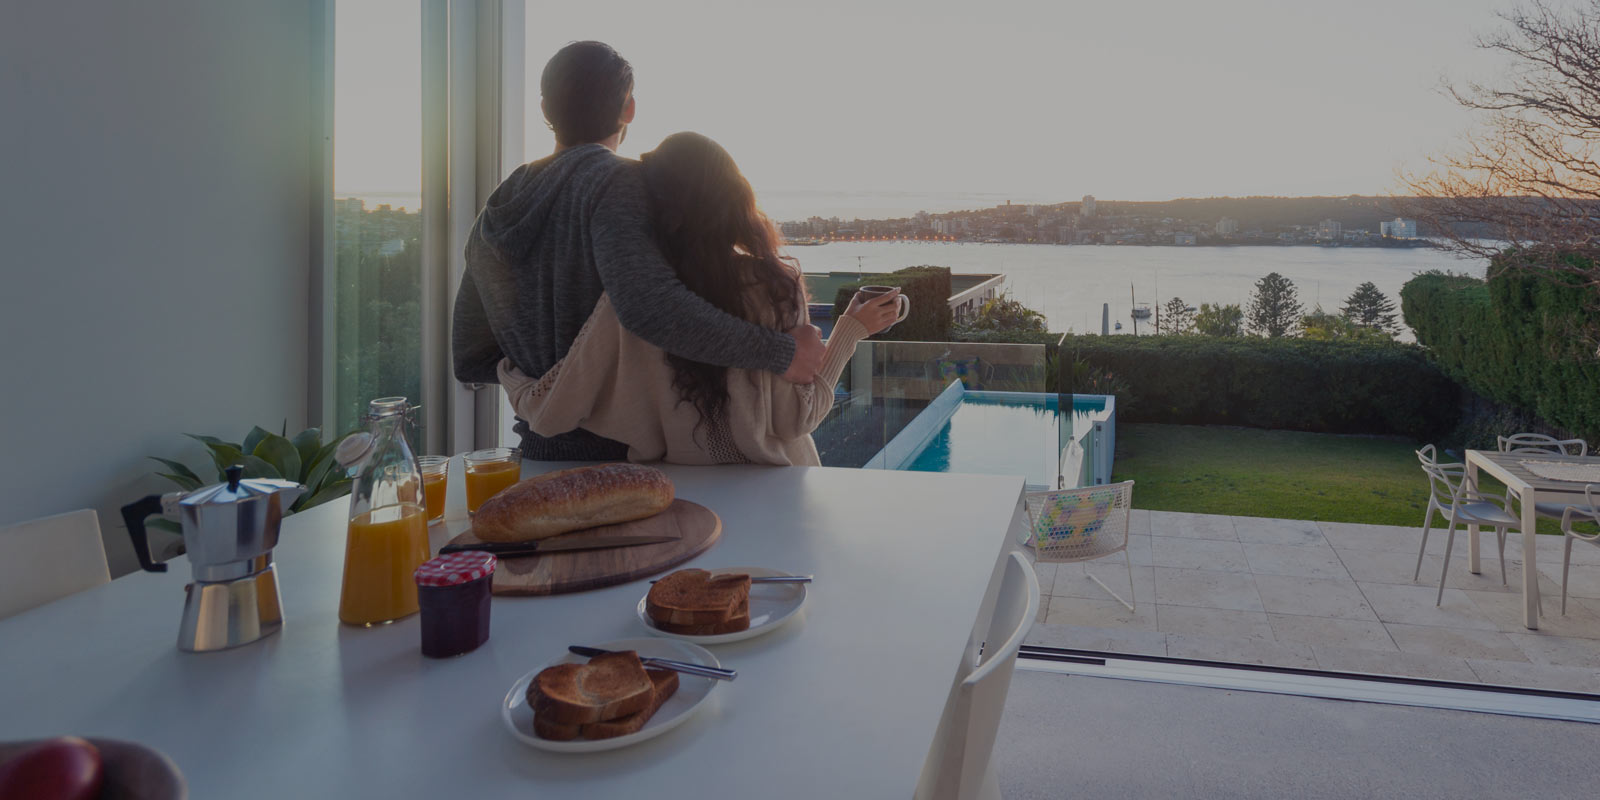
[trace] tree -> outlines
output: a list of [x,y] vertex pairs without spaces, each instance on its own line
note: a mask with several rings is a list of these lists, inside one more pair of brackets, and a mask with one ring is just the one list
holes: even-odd
[[1243,312],[1239,304],[1214,304],[1202,303],[1194,320],[1196,331],[1203,335],[1223,337],[1235,337],[1243,335]]
[[1047,330],[1047,319],[1040,313],[1005,295],[1001,295],[982,304],[974,317],[963,325],[966,329],[973,330],[1006,331],[1033,331],[1042,332]]
[[1297,292],[1292,281],[1273,271],[1258,281],[1249,299],[1248,324],[1252,333],[1272,338],[1280,338],[1294,332],[1300,321],[1303,307],[1297,298]]
[[1358,324],[1347,316],[1325,312],[1319,305],[1310,313],[1302,317],[1300,322],[1302,338],[1321,341],[1344,341],[1383,342],[1392,340],[1392,335],[1384,330]]
[[1459,104],[1482,115],[1481,125],[1469,134],[1463,150],[1434,158],[1432,173],[1405,178],[1418,200],[1406,207],[1426,225],[1430,234],[1445,237],[1447,248],[1476,258],[1498,256],[1496,266],[1520,269],[1600,288],[1600,69],[1600,0],[1590,0],[1558,9],[1546,0],[1533,0],[1501,16],[1509,28],[1477,40],[1480,48],[1510,58],[1512,66],[1497,84],[1448,85],[1447,91]]
[[1194,314],[1180,297],[1174,297],[1163,306],[1157,328],[1157,333],[1176,334],[1184,334],[1193,333],[1195,325]]
[[1344,318],[1355,325],[1392,334],[1399,330],[1396,322],[1395,305],[1370,281],[1360,285],[1346,301],[1342,313]]

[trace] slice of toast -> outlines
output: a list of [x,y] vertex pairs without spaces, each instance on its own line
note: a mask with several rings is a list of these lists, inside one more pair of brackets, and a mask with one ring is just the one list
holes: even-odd
[[701,636],[717,635],[747,630],[750,625],[751,618],[746,608],[743,613],[737,615],[723,622],[704,625],[677,625],[670,623],[655,622],[655,627],[661,631],[683,635]]
[[713,575],[705,570],[687,569],[669,574],[651,587],[646,600],[646,613],[656,622],[677,625],[710,625],[724,623],[736,616],[741,607],[747,608],[751,580],[747,574]]
[[653,684],[634,650],[594,656],[587,664],[562,664],[546,668],[535,676],[528,689],[528,700],[537,717],[543,717],[547,723],[578,725],[617,718],[640,711],[650,704],[653,693]]
[[652,698],[650,704],[641,710],[619,718],[581,725],[560,723],[549,720],[542,714],[536,714],[534,720],[534,732],[541,738],[558,741],[575,740],[581,738],[593,740],[611,738],[631,734],[641,729],[648,721],[675,692],[679,685],[678,673],[668,670],[646,669],[652,683]]
[[616,719],[581,725],[582,738],[592,740],[612,738],[634,733],[641,729],[669,698],[675,693],[679,686],[679,674],[669,670],[648,669],[647,672],[653,684],[654,690],[651,703],[645,708],[633,714]]

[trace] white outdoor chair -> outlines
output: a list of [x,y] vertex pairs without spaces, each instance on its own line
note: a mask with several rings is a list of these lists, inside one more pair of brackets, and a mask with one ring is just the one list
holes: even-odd
[[1419,576],[1435,510],[1446,518],[1449,531],[1436,604],[1441,605],[1457,525],[1476,525],[1493,528],[1496,534],[1503,586],[1507,583],[1504,553],[1508,528],[1520,528],[1521,520],[1506,509],[1507,499],[1499,494],[1477,491],[1467,488],[1465,480],[1465,465],[1460,463],[1438,463],[1434,445],[1428,445],[1415,452],[1430,483],[1430,497],[1423,528],[1414,580]]
[[0,529],[0,618],[8,617],[89,588],[111,582],[96,513],[89,508],[15,524]]
[[1126,601],[1094,575],[1087,576],[1131,611],[1135,611],[1131,558],[1127,553],[1129,541],[1129,515],[1134,481],[1129,480],[1115,484],[1027,493],[1027,505],[1032,527],[1030,543],[1036,550],[1036,560],[1041,563],[1086,561],[1121,552],[1127,562],[1130,598]]
[[955,688],[932,745],[914,796],[918,800],[997,800],[1000,796],[997,776],[992,765],[993,749],[1019,650],[1038,613],[1041,601],[1039,583],[1032,567],[1022,554],[1013,550],[1006,562],[993,616],[987,632],[981,661]]
[[[1559,440],[1547,435],[1534,433],[1520,433],[1507,437],[1503,436],[1497,437],[1499,451],[1503,453],[1520,454],[1540,454],[1584,457],[1588,452],[1587,442],[1582,439]],[[1583,508],[1582,504],[1546,501],[1535,503],[1536,515],[1560,520],[1569,507]],[[1520,501],[1515,492],[1510,492],[1510,496]]]
[[1587,507],[1576,504],[1568,506],[1562,517],[1561,525],[1564,536],[1564,546],[1561,589],[1561,613],[1565,616],[1568,591],[1568,580],[1573,541],[1580,540],[1600,547],[1600,534],[1582,534],[1573,530],[1573,523],[1581,517],[1582,521],[1600,524],[1600,504],[1597,500],[1595,490],[1600,489],[1600,484],[1586,484],[1585,489],[1585,497],[1588,503]]

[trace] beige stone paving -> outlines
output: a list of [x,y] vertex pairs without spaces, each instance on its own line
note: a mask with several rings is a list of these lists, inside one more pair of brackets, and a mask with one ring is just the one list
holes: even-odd
[[[1442,606],[1433,605],[1447,546],[1442,528],[1430,534],[1419,577],[1414,580],[1421,528],[1240,517],[1135,510],[1131,516],[1130,552],[1083,564],[1037,564],[1045,600],[1028,643],[1090,650],[1372,673],[1600,693],[1600,548],[1576,542],[1567,614],[1559,614],[1561,538],[1541,535],[1536,541],[1543,610],[1540,629],[1532,632],[1521,625],[1522,540],[1518,533],[1507,536],[1506,583],[1502,583],[1493,532],[1480,532],[1481,574],[1469,573],[1466,532],[1456,533]],[[1091,573],[1137,606],[1130,612],[1087,577]],[[1133,585],[1128,582],[1127,558],[1133,563]]]

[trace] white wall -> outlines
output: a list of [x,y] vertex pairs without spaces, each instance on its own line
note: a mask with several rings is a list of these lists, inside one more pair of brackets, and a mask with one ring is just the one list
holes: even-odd
[[81,507],[97,508],[114,576],[136,567],[117,508],[145,494],[173,488],[151,474],[149,455],[177,458],[198,468],[209,463],[202,448],[180,435],[192,431],[238,440],[250,426],[303,428],[307,409],[307,348],[312,140],[311,68],[313,14],[311,3],[232,0],[146,0],[136,3],[31,2],[8,4],[0,30],[0,356],[0,525]]

